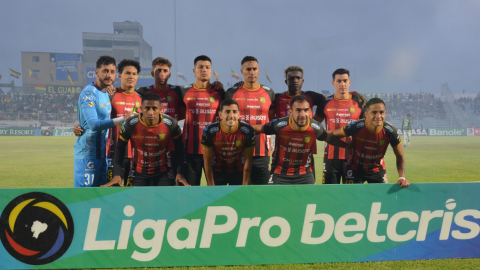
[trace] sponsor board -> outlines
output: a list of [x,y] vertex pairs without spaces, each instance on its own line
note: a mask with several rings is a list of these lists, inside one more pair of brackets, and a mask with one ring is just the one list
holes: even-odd
[[[268,264],[436,259],[449,258],[480,258],[479,242],[480,238],[479,184],[475,183],[434,183],[428,184],[413,184],[404,190],[397,184],[388,184],[313,186],[258,186],[125,188],[119,189],[90,188],[0,189],[0,269],[18,269],[33,268],[35,264],[47,269],[73,268],[112,268]],[[164,201],[169,201],[169,207],[159,207]],[[331,201],[338,201],[334,208]],[[344,200],[337,200],[340,195]]]
[[[411,131],[411,135],[414,136],[428,136],[428,134],[427,129],[412,129]],[[397,130],[398,134],[399,135],[403,136],[403,134],[402,130],[398,129],[400,130]]]
[[480,136],[480,128],[467,128],[467,136]]
[[35,132],[35,129],[33,128],[0,128],[0,136],[34,136]]
[[465,128],[455,129],[440,129],[438,128],[434,129],[430,128],[429,131],[429,136],[466,136],[466,130]]

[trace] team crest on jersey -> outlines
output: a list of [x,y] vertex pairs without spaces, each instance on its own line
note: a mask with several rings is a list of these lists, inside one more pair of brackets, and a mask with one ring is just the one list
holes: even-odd
[[260,97],[260,101],[262,104],[266,102],[265,97]]
[[236,147],[241,147],[242,145],[242,141],[240,140],[236,140],[235,143]]
[[310,143],[311,139],[311,137],[305,137],[304,140],[305,143]]
[[215,103],[216,99],[215,101],[215,98],[212,96],[209,97],[209,102],[211,103]]
[[389,126],[384,126],[385,129],[390,132],[393,132],[393,129]]
[[173,97],[171,95],[167,95],[167,102],[172,102],[173,101]]
[[136,125],[134,124],[138,123],[139,119],[138,121],[138,118],[135,118],[130,121],[130,125]]
[[355,107],[350,107],[349,110],[351,114],[355,113],[356,111]]
[[140,101],[136,101],[135,104],[136,107],[139,108],[140,108],[141,104],[140,105]]
[[385,140],[381,139],[381,141],[380,139],[378,143],[379,145],[380,146],[384,146],[385,144]]
[[361,128],[365,126],[365,123],[363,122],[359,122],[356,126],[357,128]]
[[90,102],[88,105],[89,107],[93,107],[95,105],[94,102]]
[[159,140],[161,141],[165,140],[166,136],[165,133],[161,133],[160,135],[159,133]]
[[287,125],[288,124],[287,121],[284,121],[280,122],[276,125],[279,127],[283,127]]
[[220,129],[218,127],[214,127],[209,131],[212,133],[214,133],[218,131]]
[[240,130],[246,134],[250,133],[249,132],[249,129],[246,127],[241,127]]
[[164,118],[166,119],[163,119],[163,123],[168,124],[166,125],[171,125],[172,123],[172,121],[168,119]]
[[321,129],[320,128],[320,126],[314,123],[311,123],[311,127],[317,130]]

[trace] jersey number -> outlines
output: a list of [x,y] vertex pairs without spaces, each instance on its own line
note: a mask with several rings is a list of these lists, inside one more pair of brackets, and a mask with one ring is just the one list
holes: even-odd
[[90,181],[90,174],[85,174],[86,182],[85,180],[85,185],[89,186],[92,185],[93,185],[94,179],[94,174],[91,175],[91,184]]

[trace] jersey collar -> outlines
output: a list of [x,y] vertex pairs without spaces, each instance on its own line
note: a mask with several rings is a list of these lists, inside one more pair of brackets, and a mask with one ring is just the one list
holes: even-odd
[[140,122],[145,126],[149,128],[157,127],[157,126],[161,124],[163,119],[162,114],[160,114],[159,120],[158,124],[157,124],[153,126],[149,126],[145,123],[142,120],[141,115],[143,114],[139,114],[138,117]]
[[235,129],[230,132],[227,131],[223,129],[221,122],[220,123],[220,128],[221,128],[223,132],[230,134],[235,132],[237,131],[239,126],[239,122],[237,120],[237,124],[235,128]]
[[335,94],[333,95],[334,99],[335,99],[339,101],[347,101],[351,99],[352,99],[352,94],[349,94],[349,98],[347,99],[337,99],[335,96]]

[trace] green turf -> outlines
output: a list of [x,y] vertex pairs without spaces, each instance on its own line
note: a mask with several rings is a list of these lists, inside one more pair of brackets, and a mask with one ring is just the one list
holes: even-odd
[[[73,146],[76,138],[70,137],[0,137],[0,188],[30,188],[53,187],[73,187]],[[476,137],[412,137],[412,147],[404,148],[406,163],[406,176],[412,183],[427,182],[463,182],[480,181],[479,171],[478,167],[480,163],[480,139]],[[256,266],[208,267],[168,268],[167,269],[268,269],[480,269],[480,259],[445,259],[443,260],[401,261],[356,263],[298,264]],[[389,181],[394,183],[398,176],[395,166],[395,158],[393,151],[389,149],[385,159]],[[316,171],[321,173],[323,165],[323,158],[320,154],[315,159]],[[321,183],[321,177],[317,176],[317,184]],[[323,143],[318,143],[319,149],[323,149]],[[201,183],[205,185],[204,178]]]

